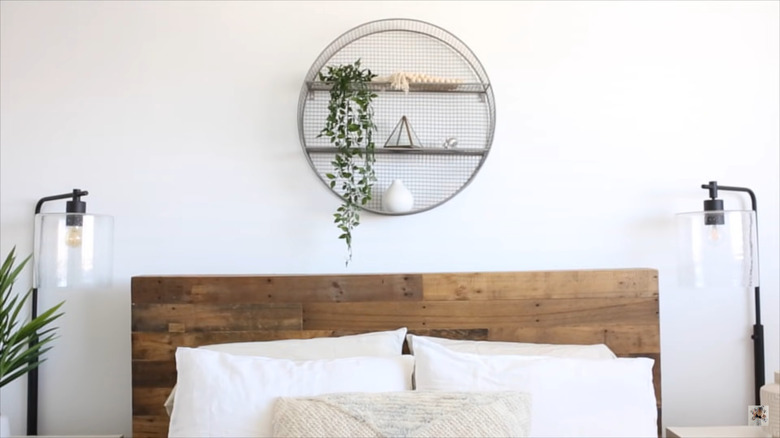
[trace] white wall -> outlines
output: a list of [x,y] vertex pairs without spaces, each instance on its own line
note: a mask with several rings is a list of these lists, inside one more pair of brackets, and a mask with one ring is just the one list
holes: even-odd
[[[767,337],[767,374],[778,368],[778,302],[780,183],[778,2],[27,2],[0,2],[1,229],[3,257],[15,244],[22,254],[32,251],[32,210],[38,198],[79,188],[90,190],[89,209],[116,216],[115,289],[104,293],[43,294],[43,307],[67,298],[60,339],[41,370],[41,434],[131,433],[129,277],[142,274],[336,273],[564,269],[581,268],[650,267],[660,269],[664,421],[665,425],[742,424],[752,399],[749,327],[752,322],[750,296],[738,290],[688,291],[676,285],[674,213],[699,209],[706,193],[697,187],[708,181],[751,187],[759,198],[763,305]],[[401,17],[419,19],[443,27],[460,38],[478,55],[493,83],[497,106],[496,136],[490,155],[475,181],[447,204],[421,214],[393,218],[367,214],[355,235],[354,262],[345,269],[344,248],[330,219],[338,203],[310,169],[298,142],[296,108],[302,78],[322,49],[345,31],[370,20]],[[11,418],[13,433],[24,433],[25,383],[24,378],[3,389],[1,410]],[[747,206],[742,198],[723,193],[732,209]]]

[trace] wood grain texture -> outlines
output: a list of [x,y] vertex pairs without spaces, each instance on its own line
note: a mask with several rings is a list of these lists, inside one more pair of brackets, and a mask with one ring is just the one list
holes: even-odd
[[342,275],[218,276],[145,276],[132,278],[132,340],[133,430],[135,437],[167,436],[168,418],[162,404],[176,381],[174,353],[177,347],[232,342],[244,342],[336,336],[407,327],[411,333],[460,339],[569,344],[604,343],[622,357],[653,357],[656,392],[660,408],[660,347],[658,301],[658,273],[652,269],[600,270]]
[[145,416],[156,416],[167,415],[167,414],[164,404],[170,393],[170,389],[164,388],[133,388],[133,399],[139,401],[139,410],[134,414]]
[[490,326],[515,324],[525,326],[552,327],[567,325],[594,323],[647,324],[656,319],[657,300],[652,298],[628,298],[620,300],[598,298],[592,299],[505,300],[453,301],[395,302],[373,303],[303,303],[303,328],[309,330],[329,328],[338,323],[349,329],[362,330],[378,330],[394,325],[415,328],[482,328]]
[[302,302],[320,301],[333,302],[358,301],[420,300],[422,295],[422,276],[418,274],[383,274],[380,279],[375,275],[323,275],[301,276],[284,275],[274,276],[170,276],[156,277],[144,276],[132,278],[132,298],[134,303],[209,303],[214,304]]
[[653,297],[657,296],[657,271],[650,269],[625,269],[621,270],[546,271],[542,272],[499,272],[440,274],[424,275],[425,300],[495,300],[565,298],[608,298]]
[[230,331],[185,333],[155,332],[132,332],[132,357],[141,360],[169,360],[175,353],[176,347],[196,347],[204,345],[238,342],[248,342],[269,341],[291,339],[309,339],[319,337],[341,336],[355,334],[360,332],[345,330],[263,330],[259,331]]
[[647,354],[653,354],[660,353],[660,337],[653,324],[637,325],[630,325],[610,323],[595,323],[597,324],[571,325],[552,327],[533,327],[497,326],[490,330],[489,340],[541,343],[555,343],[561,339],[569,339],[572,344],[593,344],[602,343],[608,345],[612,351],[619,355],[626,355],[639,352]]
[[296,303],[273,304],[221,304],[204,303],[200,304],[134,304],[131,321],[133,332],[175,332],[179,333],[194,332],[243,331],[286,330],[301,330],[301,305]]

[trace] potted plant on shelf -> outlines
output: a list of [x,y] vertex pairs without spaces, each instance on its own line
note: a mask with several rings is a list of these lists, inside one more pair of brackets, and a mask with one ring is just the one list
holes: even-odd
[[[57,312],[64,302],[59,303],[30,321],[20,317],[27,302],[32,297],[32,288],[23,295],[11,296],[12,287],[16,279],[30,258],[29,255],[16,267],[15,247],[8,254],[0,269],[0,389],[38,366],[45,360],[42,355],[52,348],[50,344],[55,338],[56,327],[52,327],[51,323],[63,314]],[[7,427],[7,419],[0,422]]]
[[332,164],[335,171],[325,174],[333,190],[338,184],[343,201],[334,214],[334,221],[341,232],[339,238],[344,239],[347,246],[346,266],[352,259],[352,231],[360,222],[359,210],[372,199],[372,187],[376,180],[374,169],[375,160],[373,134],[376,128],[373,119],[372,101],[378,95],[371,91],[368,85],[375,76],[369,69],[361,69],[359,58],[354,63],[327,67],[327,73],[319,72],[318,79],[330,85],[330,98],[325,126],[317,137],[327,137],[336,151]]

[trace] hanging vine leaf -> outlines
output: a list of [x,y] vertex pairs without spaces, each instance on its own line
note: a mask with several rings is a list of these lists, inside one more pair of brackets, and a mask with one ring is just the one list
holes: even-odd
[[341,180],[343,204],[335,211],[334,221],[341,232],[338,239],[343,239],[347,246],[347,267],[352,258],[352,231],[360,222],[359,209],[371,200],[371,190],[376,179],[374,171],[375,160],[373,134],[376,129],[373,118],[372,100],[378,96],[369,89],[368,84],[375,75],[368,69],[361,69],[359,58],[354,63],[327,67],[327,73],[319,72],[318,79],[330,84],[330,100],[328,106],[329,112],[325,126],[317,137],[326,136],[337,150],[335,158],[332,162],[335,172],[326,174],[332,189]]

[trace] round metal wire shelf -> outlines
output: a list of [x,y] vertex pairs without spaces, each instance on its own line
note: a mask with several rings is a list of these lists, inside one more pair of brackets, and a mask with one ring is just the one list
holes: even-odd
[[[495,106],[493,93],[487,74],[476,57],[462,41],[443,29],[422,21],[406,19],[389,19],[370,22],[346,32],[325,48],[306,75],[300,95],[298,109],[298,125],[301,144],[309,163],[320,178],[335,195],[341,197],[338,187],[331,189],[326,174],[333,171],[332,161],[336,151],[325,137],[318,138],[328,114],[329,84],[318,81],[318,74],[325,71],[329,65],[351,64],[360,59],[361,67],[369,69],[379,77],[369,87],[380,95],[373,101],[374,119],[377,129],[374,134],[376,163],[374,167],[377,180],[373,187],[372,200],[362,209],[382,214],[410,214],[429,210],[451,199],[471,182],[484,162],[492,144],[495,126]],[[382,210],[382,193],[399,178],[412,194],[415,203],[410,211],[399,213]],[[415,143],[412,147],[392,147],[400,125]],[[390,80],[395,77],[409,77],[408,90],[401,89]]]

